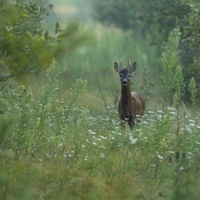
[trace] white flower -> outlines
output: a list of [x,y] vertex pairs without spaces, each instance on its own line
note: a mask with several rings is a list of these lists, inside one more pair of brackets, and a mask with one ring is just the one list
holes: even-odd
[[131,137],[133,136],[129,136],[130,145],[131,144],[135,144],[136,143],[138,139],[136,138]]
[[88,133],[92,135],[95,135],[97,133],[91,130],[88,130]]
[[100,135],[99,138],[106,140],[107,138],[104,136]]
[[191,119],[187,120],[192,123],[195,123],[195,121]]
[[105,157],[104,153],[100,153],[100,157],[103,158]]
[[159,155],[156,156],[161,160],[165,159],[164,158],[163,156]]
[[191,122],[189,125],[191,127],[195,127],[195,124]]
[[92,144],[96,146],[98,144],[96,142],[92,142]]
[[175,111],[176,109],[168,106],[167,109],[170,110]]

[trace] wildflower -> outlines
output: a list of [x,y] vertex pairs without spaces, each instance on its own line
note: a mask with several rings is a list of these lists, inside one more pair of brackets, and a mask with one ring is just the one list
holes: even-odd
[[100,157],[103,158],[105,157],[104,153],[100,153]]
[[154,114],[154,111],[148,111],[149,114]]
[[104,136],[100,135],[99,138],[106,140],[107,138]]
[[164,114],[165,113],[161,110],[159,110],[156,112]]
[[191,122],[189,125],[191,127],[195,127],[195,124]]
[[40,117],[37,117],[36,120],[37,127],[38,126],[40,125]]
[[95,135],[97,133],[91,130],[88,130],[88,133],[92,135]]
[[85,156],[84,159],[86,162],[88,160],[88,156]]
[[182,165],[179,169],[180,171],[184,170],[184,167]]
[[62,147],[63,145],[63,143],[60,143],[59,146]]
[[136,138],[131,137],[133,136],[129,136],[130,145],[131,144],[135,144],[136,143],[138,139]]
[[177,112],[172,111],[170,112],[168,113],[172,115],[177,115]]
[[173,111],[177,110],[176,109],[168,106],[167,109]]
[[157,157],[161,160],[165,159],[164,158],[164,157],[158,154]]

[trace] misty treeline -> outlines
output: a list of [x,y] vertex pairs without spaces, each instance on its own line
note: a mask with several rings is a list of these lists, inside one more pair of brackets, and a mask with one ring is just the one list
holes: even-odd
[[[148,45],[157,45],[161,49],[160,54],[162,53],[162,46],[167,42],[170,32],[178,28],[179,30],[180,38],[177,50],[180,63],[182,67],[184,78],[187,84],[193,76],[198,86],[198,90],[200,90],[199,86],[200,84],[200,21],[200,2],[197,0],[176,0],[178,1],[170,0],[159,0],[149,1],[143,0],[139,1],[135,0],[101,0],[103,1],[93,0],[94,15],[95,19],[106,25],[110,25],[118,27],[125,30],[132,30],[136,34],[140,34],[145,40],[149,35],[151,39]],[[162,72],[162,64],[156,68]],[[187,101],[188,92],[186,89],[185,98]],[[172,72],[174,75],[175,71]]]

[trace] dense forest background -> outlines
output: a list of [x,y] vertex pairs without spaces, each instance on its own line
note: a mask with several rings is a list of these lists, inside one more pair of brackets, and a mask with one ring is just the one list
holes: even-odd
[[[183,69],[183,73],[187,83],[193,76],[199,85],[200,82],[199,77],[199,42],[199,5],[198,1],[184,1],[180,0],[175,2],[171,0],[158,0],[151,2],[144,1],[136,2],[131,0],[122,2],[123,1],[114,1],[94,1],[95,15],[94,13],[95,18],[105,24],[109,25],[113,25],[120,28],[124,30],[130,30],[134,32],[134,34],[140,35],[142,39],[152,38],[149,42],[150,45],[156,45],[160,53],[162,52],[161,48],[163,47],[165,41],[167,41],[170,34],[173,30],[178,28],[180,33],[179,38],[177,49],[179,62]],[[158,68],[157,69],[162,72],[162,65],[157,64]],[[187,101],[188,93],[185,93],[185,97]],[[158,58],[162,55],[158,53]],[[175,68],[171,70],[175,70]]]
[[[157,0],[151,1],[121,0],[66,0],[59,0],[55,1],[45,0],[34,1],[22,0],[10,1],[0,0],[0,184],[0,198],[5,199],[140,199],[199,199],[200,171],[199,167],[200,121],[199,105],[200,81],[200,2],[196,0]],[[132,79],[132,89],[138,92],[145,98],[146,108],[142,124],[137,124],[133,131],[129,130],[127,125],[125,132],[121,130],[117,110],[117,103],[120,96],[120,80],[114,69],[114,61],[121,62],[126,66],[129,60],[137,62],[137,69]]]

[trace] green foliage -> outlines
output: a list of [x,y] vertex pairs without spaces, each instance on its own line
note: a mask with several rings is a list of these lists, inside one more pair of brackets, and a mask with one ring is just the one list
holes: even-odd
[[[132,27],[136,27],[137,21],[136,16],[134,12],[136,8],[134,6],[134,2],[128,0],[124,2],[118,0],[116,1],[111,0],[109,1],[102,0],[104,1],[93,1],[94,10],[94,16],[99,20],[106,23],[106,22],[110,24],[114,24],[118,27],[125,29],[128,29]],[[104,14],[102,14],[101,10],[104,10]],[[129,9],[131,8],[135,8],[133,10]],[[130,20],[127,19],[130,17]]]
[[[178,27],[180,32],[179,39],[180,40],[177,47],[178,51],[177,53],[171,55],[174,62],[173,57],[179,54],[181,64],[183,68],[183,72],[186,82],[190,81],[191,77],[194,77],[198,85],[200,84],[200,68],[199,63],[200,47],[199,49],[200,43],[199,31],[200,27],[200,5],[199,1],[193,0],[188,1],[182,0],[175,1],[173,0],[161,0],[149,1],[141,0],[143,1],[126,0],[122,2],[118,1],[109,0],[107,1],[93,1],[94,13],[95,18],[105,24],[114,25],[123,29],[131,29],[138,33],[145,38],[147,37],[151,38],[149,43],[159,47],[162,46],[163,41],[167,41],[170,36],[171,32]],[[185,92],[185,98],[188,102],[189,91]],[[168,79],[172,79],[171,74]],[[171,44],[168,45],[173,48]],[[168,73],[175,73],[172,71]]]
[[0,16],[0,62],[0,69],[1,73],[0,77],[0,81],[6,80],[12,77],[20,77],[28,73],[32,73],[36,74],[51,66],[54,59],[60,58],[64,53],[68,53],[70,52],[86,39],[86,35],[80,33],[78,23],[70,24],[66,29],[62,29],[57,22],[55,33],[57,34],[50,34],[42,28],[41,22],[46,15],[47,15],[47,11],[43,7],[38,5],[36,1],[32,2],[27,3],[3,3],[0,8],[1,9]]
[[[200,25],[200,21],[199,23],[200,15],[200,3],[197,1],[189,1],[185,3],[189,6],[190,6],[191,11],[188,16],[187,21],[188,23],[184,26],[183,33],[183,38],[181,42],[180,49],[181,47],[181,60],[184,66],[183,71],[183,72],[188,83],[190,81],[191,77],[194,77],[198,85],[200,82],[199,58],[200,52],[200,47],[199,49],[200,43],[199,31]],[[187,92],[188,96],[190,95]]]
[[[107,1],[93,1],[94,13],[95,18],[102,22],[112,24],[123,29],[133,29],[144,35],[148,35],[149,33],[153,36],[155,36],[155,32],[159,31],[162,36],[162,39],[167,40],[169,32],[175,28],[175,27],[179,26],[183,27],[185,25],[184,22],[183,16],[186,17],[190,11],[190,7],[182,2],[182,0],[175,1],[171,0],[166,1],[164,0],[154,0],[153,2],[142,0],[143,1],[130,0],[126,0],[122,2],[118,0],[118,1],[109,0]],[[157,40],[158,38],[154,39]],[[101,11],[104,10],[104,12]]]
[[[199,111],[184,108],[183,100],[186,81],[178,58],[177,45],[180,37],[178,28],[170,34],[170,39],[164,48],[164,52],[161,61],[165,67],[165,76],[169,70],[173,69],[173,74],[169,73],[171,82],[166,77],[162,77],[171,85],[171,101],[174,94],[174,107],[169,107],[168,102],[160,111],[157,104],[160,93],[156,94],[157,87],[152,87],[151,82],[157,83],[158,78],[152,73],[150,66],[154,66],[156,71],[155,61],[158,56],[156,47],[147,45],[147,41],[143,39],[134,32],[126,32],[116,29],[107,29],[97,26],[90,31],[97,36],[96,41],[89,46],[84,46],[75,49],[74,54],[68,54],[63,62],[53,62],[52,68],[37,76],[35,80],[31,82],[31,88],[22,86],[11,79],[0,83],[0,199],[148,199],[198,199],[200,195],[199,186],[199,162],[200,156],[199,151],[200,137],[199,132],[200,128]],[[148,96],[148,102],[142,124],[137,124],[133,131],[121,131],[117,110],[114,106],[114,99],[119,92],[120,85],[119,80],[113,69],[113,62],[122,60],[124,64],[129,60],[137,60],[138,66],[133,78],[133,89]],[[78,26],[73,24],[63,37],[79,42]],[[192,79],[189,85],[191,93],[195,94],[195,83]],[[58,49],[68,51],[63,47],[59,46]],[[74,47],[67,44],[68,49]],[[105,108],[102,101],[106,101]],[[197,95],[191,95],[195,99]]]
[[177,68],[180,64],[178,50],[178,48],[180,40],[180,33],[179,29],[174,29],[170,34],[167,42],[164,46],[161,59],[162,72],[162,76],[161,78],[163,85],[164,91],[163,89],[164,95],[164,101],[169,101],[171,98],[172,97],[173,85],[174,74],[176,73]]
[[174,100],[173,102],[175,109],[176,107],[178,111],[179,110],[182,104],[183,100],[183,98],[185,90],[185,86],[184,79],[182,71],[182,68],[179,66],[177,66],[175,76],[174,74],[173,86],[175,94]]
[[198,103],[197,99],[198,95],[197,97],[197,88],[196,83],[194,77],[192,77],[189,83],[188,88],[189,86],[190,98],[190,102],[192,106],[192,108],[194,111],[197,105],[197,101]]
[[178,135],[180,132],[180,125],[181,111],[182,109],[184,112],[183,105],[183,98],[185,90],[185,86],[184,79],[182,71],[182,68],[179,66],[177,66],[175,76],[174,74],[173,86],[174,92],[173,101],[173,105],[176,109],[177,117],[176,123],[177,122],[177,128],[176,134]]
[[[15,84],[16,95],[10,98],[8,87],[3,93],[3,100],[9,108],[6,114],[1,116],[5,121],[9,113],[14,119],[9,129],[5,130],[6,134],[1,139],[0,162],[0,197],[6,199],[11,196],[17,199],[55,198],[60,199],[67,198],[92,199],[96,198],[103,199],[134,199],[148,196],[152,199],[160,199],[161,194],[170,200],[174,196],[183,199],[187,197],[194,198],[199,195],[199,176],[194,176],[199,164],[199,120],[188,114],[180,117],[181,126],[179,138],[174,136],[177,110],[168,106],[165,111],[146,111],[142,125],[135,128],[133,132],[121,132],[120,125],[115,108],[111,107],[106,111],[102,111],[101,115],[92,115],[89,110],[79,106],[81,96],[86,92],[86,84],[85,80],[78,79],[69,90],[70,96],[64,103],[63,97],[59,97],[59,83],[58,79],[59,74],[56,70],[58,66],[54,66],[46,75],[43,81],[40,98],[34,101],[28,89],[24,94],[24,88]],[[180,70],[177,70],[177,78],[180,74]],[[137,184],[138,187],[132,188],[133,184]],[[22,90],[23,97],[19,97],[19,95]],[[180,140],[177,152],[177,144]]]
[[[51,64],[53,57],[53,51],[49,48],[50,44],[45,38],[42,32],[41,22],[42,18],[46,13],[44,9],[38,9],[37,3],[30,3],[29,5],[21,3],[18,3],[14,5],[12,3],[9,3],[1,5],[1,19],[0,23],[1,27],[1,50],[1,79],[3,80],[17,75],[21,75],[35,69],[37,71],[47,67]],[[49,49],[49,52],[46,50]]]
[[[116,108],[110,106],[106,110],[102,109],[101,113],[93,115],[87,108],[82,107],[81,100],[88,92],[89,82],[83,79],[75,79],[72,84],[64,92],[59,90],[61,82],[58,77],[63,73],[58,71],[59,67],[57,64],[50,69],[41,82],[38,99],[33,98],[30,90],[15,83],[9,87],[6,83],[0,97],[1,106],[5,114],[1,115],[1,133],[0,172],[0,197],[5,199],[11,197],[19,199],[55,198],[59,199],[68,198],[92,199],[96,198],[105,199],[142,198],[148,196],[152,199],[159,199],[161,194],[170,200],[174,196],[179,198],[199,196],[199,178],[194,176],[199,164],[199,155],[198,151],[200,142],[199,131],[200,124],[198,119],[187,113],[179,118],[181,124],[178,137],[175,137],[176,127],[177,109],[168,107],[163,111],[146,110],[143,123],[135,128],[133,132],[128,131],[121,132],[119,120],[117,116]],[[181,70],[177,69],[177,77],[181,80]],[[3,125],[9,122],[13,122],[5,130]],[[178,89],[182,81],[176,81],[175,85]],[[139,187],[133,188],[133,184],[137,184]],[[89,105],[89,96],[86,100]]]
[[[142,73],[145,69],[149,71],[149,66],[155,63],[155,58],[157,54],[157,50],[155,46],[151,48],[148,44],[148,41],[144,40],[140,40],[140,37],[132,32],[124,32],[119,29],[111,29],[105,28],[101,26],[98,26],[90,32],[98,37],[90,45],[77,49],[75,54],[71,54],[70,56],[66,56],[65,66],[65,70],[63,74],[63,84],[66,89],[71,82],[70,75],[73,80],[80,77],[86,77],[88,80],[88,86],[91,94],[96,96],[97,98],[101,98],[98,89],[100,84],[101,88],[106,95],[108,99],[115,98],[118,94],[120,89],[118,76],[116,76],[113,66],[114,61],[123,62],[125,66],[128,64],[128,60],[137,61],[138,67],[132,82],[133,82],[133,90],[137,90],[139,88],[143,85]],[[107,103],[109,106],[114,104],[109,99]],[[94,101],[99,103],[99,99],[95,99]],[[142,88],[141,90],[143,93],[146,88]],[[99,105],[94,105],[95,109],[100,105],[97,103]],[[147,81],[151,82],[150,76]],[[65,76],[70,78],[64,80]]]

